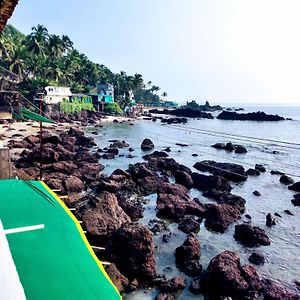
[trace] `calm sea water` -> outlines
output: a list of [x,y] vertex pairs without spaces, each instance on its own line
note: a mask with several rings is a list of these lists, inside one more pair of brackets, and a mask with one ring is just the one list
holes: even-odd
[[[265,165],[268,171],[257,177],[249,177],[246,182],[233,185],[232,193],[242,196],[247,200],[246,213],[252,215],[252,224],[264,228],[272,241],[270,246],[260,247],[256,249],[263,253],[267,261],[264,266],[257,267],[258,274],[271,278],[296,291],[293,281],[300,279],[300,208],[292,205],[293,192],[279,182],[279,176],[270,174],[270,170],[279,170],[291,175],[295,181],[300,181],[300,107],[266,106],[262,107],[252,106],[246,106],[246,112],[257,111],[261,110],[266,112],[292,118],[294,120],[274,122],[228,121],[222,120],[192,119],[185,125],[174,126],[164,125],[150,121],[135,121],[133,126],[126,124],[111,124],[99,129],[99,135],[94,138],[100,147],[108,146],[110,139],[118,139],[125,140],[136,150],[132,153],[135,157],[131,159],[124,157],[118,157],[113,160],[100,160],[106,166],[104,173],[109,174],[117,168],[127,169],[129,163],[143,162],[141,156],[145,154],[140,149],[140,144],[145,137],[149,138],[155,143],[155,150],[161,150],[167,147],[171,147],[170,156],[185,165],[192,168],[195,162],[206,159],[222,162],[233,162],[241,164],[247,169],[258,163]],[[200,242],[202,251],[200,262],[205,268],[214,256],[225,250],[233,250],[240,254],[242,263],[247,263],[249,255],[253,252],[253,249],[245,247],[236,242],[233,237],[234,229],[234,224],[223,234],[214,233],[206,229],[203,223],[197,236]],[[155,252],[158,272],[166,274],[170,278],[180,273],[175,266],[174,252],[176,247],[182,244],[187,235],[178,231],[176,223],[169,223],[169,228],[174,234],[168,244],[161,243],[161,236],[155,236],[154,240],[157,247]],[[230,142],[244,145],[248,150],[248,154],[236,154],[214,149],[210,146],[217,142]],[[149,202],[145,207],[144,217],[140,222],[147,225],[150,219],[155,219],[156,194],[148,197]],[[141,291],[128,294],[125,299],[153,299],[157,291],[153,290]],[[265,219],[268,212],[273,214],[277,211],[283,218],[277,218],[277,225],[271,228],[265,227]],[[178,299],[201,299],[201,297],[192,295],[187,288],[180,295]],[[193,189],[189,193],[205,203],[211,202],[198,191]],[[261,197],[256,197],[251,193],[255,190],[261,191]],[[284,213],[285,208],[291,210],[295,216],[290,216]],[[185,148],[175,145],[177,142],[189,144]],[[129,154],[128,149],[122,149],[121,154]],[[234,137],[224,136],[224,133],[237,135]],[[260,140],[249,139],[249,137],[264,139]],[[199,157],[193,157],[192,153],[197,153]],[[237,224],[246,220],[242,218]]]

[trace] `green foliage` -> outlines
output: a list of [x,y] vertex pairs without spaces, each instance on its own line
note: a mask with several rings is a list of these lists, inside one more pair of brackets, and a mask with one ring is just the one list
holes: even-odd
[[86,102],[77,98],[70,102],[70,101],[65,99],[61,102],[60,103],[60,112],[68,114],[71,113],[78,113],[82,111],[82,110],[95,111],[94,107],[92,103],[93,102]]
[[18,74],[24,80],[20,86],[20,91],[28,97],[32,98],[38,88],[42,88],[48,85],[59,86],[70,86],[73,93],[88,93],[91,88],[96,86],[98,82],[107,83],[112,83],[114,86],[114,97],[121,108],[129,104],[133,92],[137,102],[151,103],[158,104],[161,99],[156,95],[160,88],[156,85],[151,86],[152,82],[148,81],[148,88],[145,90],[145,85],[141,74],[128,75],[123,71],[114,74],[106,65],[91,62],[85,54],[81,53],[73,47],[73,42],[65,35],[59,36],[54,34],[50,34],[47,29],[43,25],[39,25],[32,27],[32,31],[29,35],[25,35],[20,32],[11,25],[7,25],[4,31],[0,36],[0,65]]
[[120,107],[118,103],[114,102],[115,103],[108,103],[105,107],[105,112],[113,114],[118,114],[122,113],[122,109]]

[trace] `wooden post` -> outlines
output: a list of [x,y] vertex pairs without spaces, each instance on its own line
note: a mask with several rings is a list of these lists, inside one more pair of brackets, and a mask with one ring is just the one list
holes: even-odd
[[0,147],[0,179],[10,179],[11,177],[11,165],[10,161],[9,148],[5,147]]

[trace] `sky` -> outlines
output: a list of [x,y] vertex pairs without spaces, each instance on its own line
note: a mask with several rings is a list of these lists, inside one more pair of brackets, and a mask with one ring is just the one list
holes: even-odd
[[27,35],[32,27],[42,23],[52,34],[67,34],[74,43],[75,48],[84,53],[93,61],[105,65],[115,72],[125,71],[129,74],[141,73],[146,83],[150,81],[161,88],[160,93],[167,92],[170,99],[181,103],[192,100],[202,103],[207,100],[213,103],[267,103],[300,104],[300,39],[299,35],[300,21],[299,15],[300,7],[300,0],[91,0],[87,1],[79,0],[21,0],[9,22]]

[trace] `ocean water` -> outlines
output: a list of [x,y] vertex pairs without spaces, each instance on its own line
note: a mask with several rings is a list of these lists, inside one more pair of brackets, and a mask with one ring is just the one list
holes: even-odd
[[[109,145],[109,140],[114,139],[126,140],[136,150],[130,153],[135,158],[118,157],[113,160],[103,160],[99,161],[107,167],[103,172],[108,175],[117,168],[127,169],[129,164],[143,161],[142,157],[145,153],[139,148],[143,138],[149,138],[155,143],[155,150],[163,150],[166,146],[171,148],[169,155],[179,162],[191,168],[197,161],[206,160],[214,160],[220,162],[231,162],[241,164],[247,169],[258,163],[266,166],[267,172],[257,177],[249,177],[245,183],[232,184],[233,188],[232,193],[246,198],[246,213],[252,216],[251,224],[263,228],[271,238],[271,245],[254,248],[244,247],[233,239],[234,225],[246,221],[244,217],[236,223],[231,225],[224,234],[215,233],[207,230],[202,222],[200,231],[197,235],[201,246],[201,255],[200,262],[205,269],[211,259],[224,250],[232,250],[237,252],[240,256],[242,263],[248,263],[248,258],[254,249],[259,251],[266,257],[266,263],[256,268],[260,276],[271,278],[297,293],[293,280],[300,280],[300,208],[292,205],[293,192],[279,182],[279,176],[270,174],[270,170],[278,170],[290,175],[296,181],[300,181],[300,107],[268,106],[261,107],[253,106],[246,106],[245,112],[260,111],[290,117],[294,120],[273,122],[236,121],[199,119],[190,119],[186,125],[163,125],[158,121],[135,121],[133,127],[128,124],[111,124],[99,129],[99,135],[94,136],[98,146],[102,148]],[[153,236],[156,247],[155,253],[158,272],[165,274],[169,278],[181,274],[175,266],[174,250],[182,244],[186,237],[185,233],[178,231],[176,223],[168,223],[169,228],[173,234],[168,244],[162,243],[161,235]],[[218,142],[230,142],[244,145],[249,151],[245,154],[237,154],[215,149],[210,146]],[[156,219],[156,194],[147,197],[149,203],[145,205],[144,218],[138,222],[147,225],[150,219]],[[140,290],[127,295],[125,299],[135,300],[140,299],[153,299],[157,292],[156,290]],[[277,224],[271,228],[265,227],[265,219],[268,212],[273,213],[278,212],[282,217],[277,219]],[[203,197],[200,191],[192,189],[189,194],[205,203],[213,202],[207,198]],[[187,288],[178,297],[178,299],[201,299],[201,296],[192,295]],[[284,213],[285,208],[291,210],[295,216],[290,216]],[[261,193],[261,197],[257,197],[252,194],[255,189]],[[121,154],[128,155],[128,149],[121,149]],[[186,143],[189,147],[181,147],[175,143]],[[92,127],[87,132],[96,130]],[[199,157],[192,157],[195,152]]]

